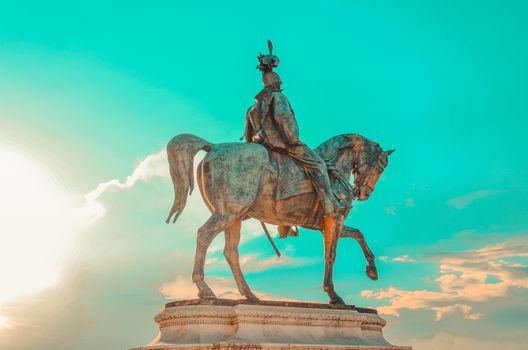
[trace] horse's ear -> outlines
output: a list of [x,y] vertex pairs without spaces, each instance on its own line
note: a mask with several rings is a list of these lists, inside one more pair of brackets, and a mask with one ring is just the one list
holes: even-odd
[[384,153],[388,156],[392,154],[395,150],[396,149],[392,149],[392,150],[387,151]]

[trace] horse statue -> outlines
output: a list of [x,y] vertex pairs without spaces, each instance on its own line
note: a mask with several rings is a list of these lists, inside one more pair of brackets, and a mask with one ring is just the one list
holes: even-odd
[[[262,145],[255,143],[222,143],[214,144],[191,134],[182,134],[173,138],[167,145],[168,161],[175,194],[175,199],[166,222],[169,223],[173,216],[173,224],[185,208],[186,202],[194,187],[193,165],[194,157],[201,149],[208,153],[197,167],[198,186],[204,202],[213,215],[197,230],[197,244],[192,279],[199,291],[198,296],[204,299],[217,298],[204,279],[204,266],[207,250],[214,238],[221,232],[225,233],[224,255],[231,269],[240,293],[251,302],[259,302],[246,281],[240,267],[238,247],[240,240],[241,221],[251,218],[274,225],[294,226],[323,231],[319,201],[312,187],[278,199],[277,193],[279,184],[303,174],[303,168],[293,164],[286,164],[289,157],[268,150]],[[324,247],[325,265],[323,289],[329,296],[331,304],[345,304],[342,298],[335,292],[333,282],[333,268],[338,238],[353,237],[361,247],[367,262],[366,275],[376,281],[378,277],[374,256],[360,231],[343,224],[350,210],[353,199],[367,200],[373,191],[378,180],[388,163],[388,156],[395,150],[385,151],[376,143],[358,134],[344,134],[330,138],[314,150],[323,159],[334,164],[339,176],[332,176],[332,188],[341,201],[348,203],[336,220],[336,229],[333,237],[324,237]],[[350,184],[351,174],[354,178],[353,188]]]

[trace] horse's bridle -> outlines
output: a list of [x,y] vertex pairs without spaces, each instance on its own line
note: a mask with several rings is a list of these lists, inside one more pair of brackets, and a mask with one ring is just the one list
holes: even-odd
[[[359,192],[363,186],[367,186],[370,191],[375,191],[368,183],[366,185],[365,183],[368,178],[373,170],[372,166],[369,167],[368,171],[363,175],[359,170],[365,166],[371,165],[371,163],[376,160],[377,160],[381,151],[380,151],[371,160],[364,162],[360,162],[363,164],[357,164],[357,163],[353,165],[352,169],[354,176],[354,186],[352,192],[354,199],[357,199],[359,195]],[[358,175],[356,178],[356,173]]]

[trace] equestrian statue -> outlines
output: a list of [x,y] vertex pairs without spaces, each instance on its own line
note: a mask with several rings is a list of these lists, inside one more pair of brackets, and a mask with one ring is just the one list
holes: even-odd
[[[207,153],[197,168],[198,188],[212,216],[198,229],[196,251],[192,279],[198,289],[198,297],[205,299],[217,298],[204,279],[204,267],[207,250],[214,238],[223,231],[225,235],[224,255],[231,269],[240,293],[251,302],[259,302],[246,281],[241,270],[238,249],[242,221],[251,218],[259,220],[279,256],[264,223],[277,225],[280,238],[298,235],[297,227],[321,231],[323,235],[325,264],[323,289],[329,296],[331,304],[344,304],[342,298],[335,292],[332,278],[338,238],[353,237],[360,245],[367,262],[366,275],[376,281],[378,277],[374,257],[360,230],[343,225],[355,199],[363,201],[370,197],[380,176],[388,164],[388,156],[395,150],[385,151],[376,143],[358,134],[343,134],[330,138],[313,150],[300,140],[298,125],[288,98],[282,92],[282,82],[278,74],[272,70],[279,66],[279,58],[273,54],[272,42],[268,41],[269,54],[259,54],[257,67],[262,73],[263,89],[255,96],[255,102],[246,112],[244,137],[246,142],[212,143],[191,134],[178,135],[167,144],[167,151],[170,174],[174,186],[175,198],[166,222],[175,222],[184,209],[187,199],[194,187],[193,161],[197,152],[204,149]],[[349,184],[353,175],[353,185]]]

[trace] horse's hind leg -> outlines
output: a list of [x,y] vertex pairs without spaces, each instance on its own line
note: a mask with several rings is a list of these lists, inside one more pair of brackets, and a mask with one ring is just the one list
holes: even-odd
[[366,242],[363,235],[360,230],[351,227],[345,226],[340,236],[342,238],[348,237],[353,238],[358,242],[361,248],[368,263],[366,269],[366,273],[369,278],[373,280],[377,280],[378,278],[377,269],[375,263],[375,257]]
[[252,292],[244,277],[240,267],[238,247],[240,240],[241,219],[238,219],[233,220],[225,231],[225,240],[224,255],[232,271],[240,293],[246,297],[249,301],[256,302],[259,300]]
[[192,278],[193,281],[197,286],[199,290],[198,294],[199,298],[217,298],[208,285],[204,282],[204,267],[207,250],[212,241],[216,236],[217,234],[226,229],[232,220],[232,216],[215,212],[207,221],[203,226],[198,229],[197,238],[197,243],[193,273]]

